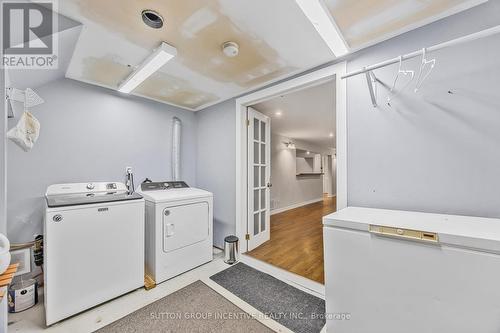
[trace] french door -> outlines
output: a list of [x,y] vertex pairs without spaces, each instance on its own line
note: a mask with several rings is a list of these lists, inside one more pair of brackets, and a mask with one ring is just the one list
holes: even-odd
[[270,239],[270,162],[270,118],[256,111],[256,110],[248,106],[247,111],[247,121],[248,163],[248,196],[247,240],[248,252],[259,246]]

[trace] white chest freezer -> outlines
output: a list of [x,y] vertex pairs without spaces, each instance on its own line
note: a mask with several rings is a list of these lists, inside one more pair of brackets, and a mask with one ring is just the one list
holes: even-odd
[[341,333],[500,333],[500,220],[493,219],[351,207],[324,217],[325,284],[326,294],[327,332]]

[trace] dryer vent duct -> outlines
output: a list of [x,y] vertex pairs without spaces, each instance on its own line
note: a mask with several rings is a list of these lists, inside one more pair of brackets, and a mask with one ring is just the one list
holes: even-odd
[[177,181],[175,180],[180,180],[180,157],[181,135],[182,123],[180,119],[176,117],[173,117],[172,130],[172,180]]

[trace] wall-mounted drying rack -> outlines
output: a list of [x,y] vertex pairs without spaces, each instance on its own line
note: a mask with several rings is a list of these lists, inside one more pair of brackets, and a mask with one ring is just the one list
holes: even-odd
[[23,103],[24,109],[30,108],[38,105],[44,103],[44,101],[33,89],[29,88],[22,90],[11,87],[7,87],[6,90],[6,98],[8,102],[8,118],[14,118],[14,108],[12,104],[12,101]]
[[487,29],[461,37],[416,51],[365,67],[361,69],[345,74],[340,78],[344,79],[362,74],[366,75],[367,82],[373,106],[377,108],[376,89],[377,78],[373,72],[374,70],[394,64],[417,57],[421,56],[425,53],[433,52],[444,48],[461,44],[494,35],[500,33],[500,25]]

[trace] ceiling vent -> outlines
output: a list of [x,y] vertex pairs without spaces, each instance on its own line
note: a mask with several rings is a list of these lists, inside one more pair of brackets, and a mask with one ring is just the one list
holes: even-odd
[[160,14],[152,10],[143,10],[141,14],[144,23],[148,26],[152,28],[157,29],[161,28],[163,25],[163,19]]

